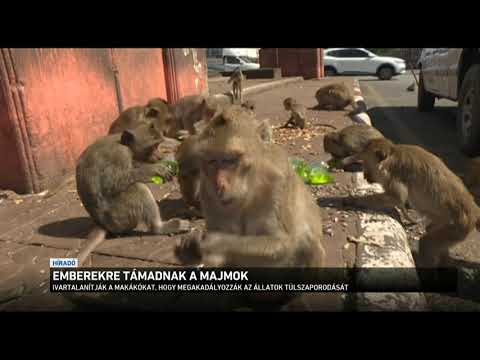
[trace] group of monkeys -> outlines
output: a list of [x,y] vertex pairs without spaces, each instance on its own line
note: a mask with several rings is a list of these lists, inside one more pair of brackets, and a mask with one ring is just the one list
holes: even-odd
[[[184,264],[202,264],[207,267],[234,266],[323,267],[326,255],[323,240],[322,213],[311,192],[291,166],[286,150],[272,141],[272,128],[268,120],[258,120],[251,100],[240,104],[219,105],[213,97],[196,95],[184,97],[172,105],[160,98],[150,100],[146,105],[128,108],[113,122],[108,135],[96,141],[81,154],[76,169],[77,190],[81,201],[95,224],[86,245],[77,256],[81,265],[107,234],[119,235],[129,232],[144,222],[153,234],[175,234],[189,232],[176,244],[175,255]],[[406,214],[407,203],[432,220],[420,242],[420,256],[426,267],[437,267],[447,254],[449,247],[462,240],[475,228],[480,229],[480,210],[460,178],[453,174],[439,158],[417,146],[394,144],[371,126],[356,124],[324,136],[324,150],[330,154],[339,168],[361,161],[367,181],[381,183],[386,193],[345,199],[345,204],[373,208],[396,206]],[[152,182],[152,177],[161,176],[167,182],[175,175],[161,160],[173,152],[179,167],[178,178],[181,192],[192,213],[205,218],[206,228],[205,232],[192,231],[189,221],[177,218],[163,221],[156,200],[146,184]],[[320,109],[343,109],[349,105],[355,108],[353,97],[344,83],[323,86],[316,94]],[[285,126],[305,127],[305,108],[290,97],[283,104],[292,114]]]

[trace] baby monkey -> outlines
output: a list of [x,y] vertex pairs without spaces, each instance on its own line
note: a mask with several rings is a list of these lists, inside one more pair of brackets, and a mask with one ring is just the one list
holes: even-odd
[[295,99],[289,97],[284,100],[283,104],[286,111],[290,111],[291,115],[288,121],[280,128],[286,128],[290,126],[297,128],[304,129],[306,125],[306,109],[303,105],[298,103]]

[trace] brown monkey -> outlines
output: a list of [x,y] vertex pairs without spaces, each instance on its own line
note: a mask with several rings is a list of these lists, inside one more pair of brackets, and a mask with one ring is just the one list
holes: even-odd
[[283,103],[285,110],[290,111],[291,115],[289,119],[286,124],[280,128],[286,128],[290,125],[297,127],[304,130],[306,123],[306,109],[303,105],[298,103],[294,98],[289,97],[285,99]]
[[137,106],[131,107],[122,112],[118,118],[113,122],[109,130],[109,134],[121,133],[125,130],[130,129],[134,129],[140,125],[153,123],[157,129],[165,135],[170,135],[174,131],[175,121],[172,107],[171,107],[167,101],[161,98],[153,98],[144,106]]
[[[199,216],[198,210],[201,208],[199,195],[200,191],[200,168],[201,160],[200,156],[201,144],[201,140],[205,139],[204,128],[201,133],[191,136],[184,140],[178,148],[175,157],[179,167],[178,180],[182,195],[187,205],[193,208],[192,213],[197,216]],[[266,143],[270,143],[272,140],[272,132],[269,120],[262,120],[257,126],[258,133],[261,135],[261,140]]]
[[237,101],[241,103],[242,101],[243,96],[242,91],[242,83],[244,79],[244,77],[240,67],[237,67],[237,68],[231,75],[228,81],[229,85],[231,82],[232,86],[233,99],[235,103]]
[[343,83],[337,83],[333,84],[327,85],[317,90],[315,96],[318,103],[318,108],[328,110],[342,110],[349,105],[351,105],[354,111],[357,110],[357,106],[353,96],[350,91],[348,87]]
[[199,236],[184,237],[176,250],[176,255],[185,262],[201,261],[205,266],[273,266],[322,267],[325,257],[325,251],[322,244],[323,235],[321,210],[315,202],[311,193],[293,169],[289,162],[287,153],[279,146],[262,141],[265,128],[260,125],[246,112],[237,111],[233,108],[227,108],[213,119],[207,129],[202,133],[200,157],[200,202],[206,222],[206,234],[201,240]]
[[189,223],[183,220],[175,219],[163,222],[160,215],[158,206],[151,192],[145,183],[150,183],[153,176],[158,175],[169,181],[172,177],[170,169],[158,162],[164,155],[160,149],[163,138],[156,130],[154,124],[143,124],[132,130],[126,130],[121,134],[110,135],[98,140],[87,148],[81,155],[77,163],[76,172],[77,190],[82,203],[96,225],[90,234],[88,243],[78,256],[78,260],[81,265],[88,256],[105,238],[107,234],[120,234],[133,230],[141,223],[145,223],[154,234],[162,234],[179,233],[189,230]]
[[202,121],[208,122],[216,113],[218,105],[212,97],[207,97],[200,95],[189,95],[191,96],[186,96],[178,100],[174,105],[174,113],[176,120],[176,124],[177,128],[175,130],[176,133],[182,133],[185,131],[192,135],[197,133],[195,123]]
[[200,169],[199,146],[199,134],[195,135],[191,135],[183,141],[177,149],[175,156],[179,168],[178,177],[177,177],[182,195],[183,198],[193,214],[198,216],[200,208],[199,194],[200,188],[200,182],[199,175]]
[[363,151],[370,141],[374,139],[380,139],[384,137],[378,130],[371,126],[364,124],[355,124],[346,127],[338,131],[328,133],[324,137],[324,151],[332,155],[332,160],[329,161],[329,164],[334,165],[340,168],[343,168],[353,163],[355,158],[353,156],[358,154]]
[[404,206],[407,200],[420,213],[430,219],[431,223],[427,227],[427,233],[420,239],[419,248],[419,254],[423,267],[436,267],[448,258],[448,249],[465,239],[468,234],[475,228],[480,231],[480,210],[475,203],[472,196],[465,187],[462,181],[452,172],[448,168],[441,159],[418,146],[410,145],[395,145],[387,139],[377,139],[371,141],[364,152],[358,156],[362,160],[367,171],[368,181],[381,183],[386,193],[354,198],[347,200],[348,204],[364,206],[371,208],[382,208],[386,206]]

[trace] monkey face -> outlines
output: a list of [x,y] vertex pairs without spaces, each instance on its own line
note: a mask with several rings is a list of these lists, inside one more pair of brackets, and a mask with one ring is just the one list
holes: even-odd
[[177,129],[177,122],[175,117],[174,112],[172,107],[166,103],[159,101],[161,100],[155,101],[151,100],[145,108],[145,118],[151,123],[153,123],[157,132],[162,134],[163,136],[174,137]]
[[206,153],[202,160],[201,170],[205,180],[206,188],[212,198],[216,198],[221,205],[225,207],[232,206],[243,200],[248,192],[248,178],[247,173],[250,167],[241,153],[235,152],[220,152],[216,153]]
[[371,183],[381,182],[382,174],[382,162],[388,158],[390,149],[388,142],[383,139],[377,139],[371,141],[363,152],[359,156],[363,163],[364,175],[366,180]]
[[352,155],[350,151],[348,151],[347,147],[343,145],[342,139],[338,132],[332,132],[324,136],[324,151],[330,154],[336,159],[341,159],[346,157]]
[[283,103],[285,110],[290,111],[292,108],[292,104],[294,103],[293,99],[289,97],[290,98],[286,98]]
[[145,124],[140,126],[133,130],[126,130],[122,133],[120,141],[122,145],[128,146],[132,152],[133,156],[136,161],[153,163],[162,159],[167,154],[167,149],[161,145],[164,141],[163,135],[158,132],[154,124]]

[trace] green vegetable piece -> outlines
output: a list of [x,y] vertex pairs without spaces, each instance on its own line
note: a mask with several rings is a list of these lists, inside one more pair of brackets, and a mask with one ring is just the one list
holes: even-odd
[[329,171],[327,167],[322,164],[316,164],[312,166],[306,163],[303,159],[295,158],[291,158],[290,162],[298,175],[303,179],[305,183],[312,185],[321,185],[330,183],[334,181],[334,177]]
[[160,176],[153,176],[152,179],[151,179],[154,184],[159,185],[160,185],[164,182],[162,177]]
[[313,166],[310,171],[308,179],[310,185],[320,185],[327,184],[333,182],[334,178],[332,175],[325,167],[321,166]]

